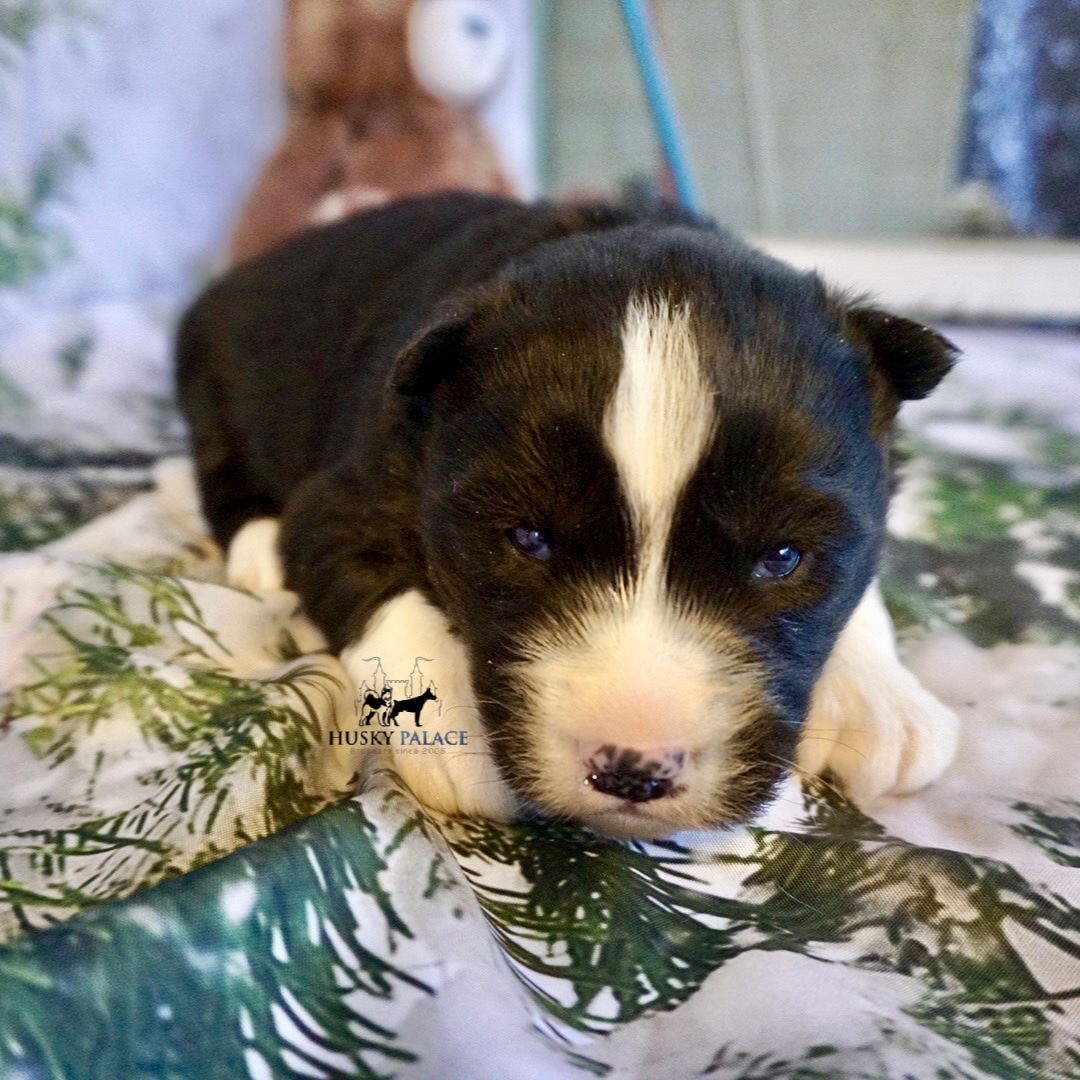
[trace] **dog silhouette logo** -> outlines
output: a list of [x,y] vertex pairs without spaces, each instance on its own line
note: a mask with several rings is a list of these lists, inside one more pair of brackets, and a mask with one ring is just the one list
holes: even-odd
[[[412,716],[415,728],[422,728],[421,717],[428,702],[439,703],[434,682],[427,678],[420,664],[433,662],[428,658],[417,656],[409,678],[395,679],[387,676],[379,657],[366,658],[363,663],[373,663],[375,667],[369,680],[365,680],[359,691],[355,706],[360,727],[401,727],[399,716]],[[397,686],[401,688],[399,697],[395,692]]]
[[361,711],[360,726],[370,726],[375,718],[382,726],[386,725],[386,715],[393,705],[391,686],[387,685],[383,689],[380,694],[370,692],[364,693]]
[[415,697],[404,699],[394,702],[390,710],[388,721],[397,724],[397,716],[402,713],[412,713],[416,727],[421,727],[420,720],[420,714],[427,702],[437,700],[430,686],[424,693]]

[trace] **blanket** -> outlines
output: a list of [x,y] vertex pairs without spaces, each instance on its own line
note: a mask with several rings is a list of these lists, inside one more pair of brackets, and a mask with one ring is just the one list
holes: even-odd
[[[326,732],[357,726],[360,694],[287,592],[245,592],[224,585],[220,555],[204,533],[187,462],[162,458],[166,442],[110,451],[108,407],[98,402],[93,440],[63,440],[84,409],[43,439],[21,421],[0,436],[0,823],[0,1075],[17,1077],[307,1077],[558,1078],[579,1076],[796,1080],[830,1077],[959,1080],[1080,1075],[1080,344],[1070,335],[956,329],[970,357],[936,399],[909,411],[904,486],[893,510],[885,589],[910,665],[963,719],[960,758],[946,779],[920,795],[856,808],[828,783],[789,784],[766,817],[740,829],[679,835],[663,843],[613,842],[567,824],[448,820],[423,809],[393,772],[377,771],[356,791],[325,754]],[[134,415],[124,403],[113,431]]]

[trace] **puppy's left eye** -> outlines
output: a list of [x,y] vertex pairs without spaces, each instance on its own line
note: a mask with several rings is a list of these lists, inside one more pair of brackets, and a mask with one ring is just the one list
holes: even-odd
[[788,577],[799,565],[803,558],[803,552],[789,545],[777,545],[766,552],[756,564],[751,573],[750,578],[755,581],[775,580]]
[[525,526],[521,526],[508,531],[508,537],[515,548],[524,556],[541,561],[545,561],[550,558],[551,548],[545,536],[538,530]]

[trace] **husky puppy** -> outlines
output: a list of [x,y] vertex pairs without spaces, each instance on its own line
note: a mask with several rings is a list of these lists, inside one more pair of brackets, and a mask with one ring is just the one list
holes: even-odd
[[310,232],[226,275],[195,303],[179,328],[178,391],[191,434],[204,512],[237,584],[292,588],[359,684],[361,661],[374,655],[440,658],[439,693],[469,732],[468,752],[395,762],[419,798],[438,809],[507,818],[523,810],[569,817],[610,835],[651,837],[744,821],[765,807],[788,771],[833,771],[857,798],[914,790],[939,776],[955,753],[956,721],[897,661],[892,629],[874,585],[891,486],[894,421],[902,401],[926,396],[955,362],[955,349],[935,331],[838,293],[707,223],[678,211],[526,204],[493,196],[452,194],[401,201]]

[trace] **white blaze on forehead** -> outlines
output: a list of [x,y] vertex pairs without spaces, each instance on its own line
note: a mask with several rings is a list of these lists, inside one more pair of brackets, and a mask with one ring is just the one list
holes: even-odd
[[604,421],[604,439],[615,461],[630,506],[642,549],[640,584],[647,580],[659,584],[659,572],[678,497],[706,451],[715,421],[714,393],[704,377],[688,304],[674,305],[667,299],[636,297],[629,303],[623,329],[623,355],[621,375]]

